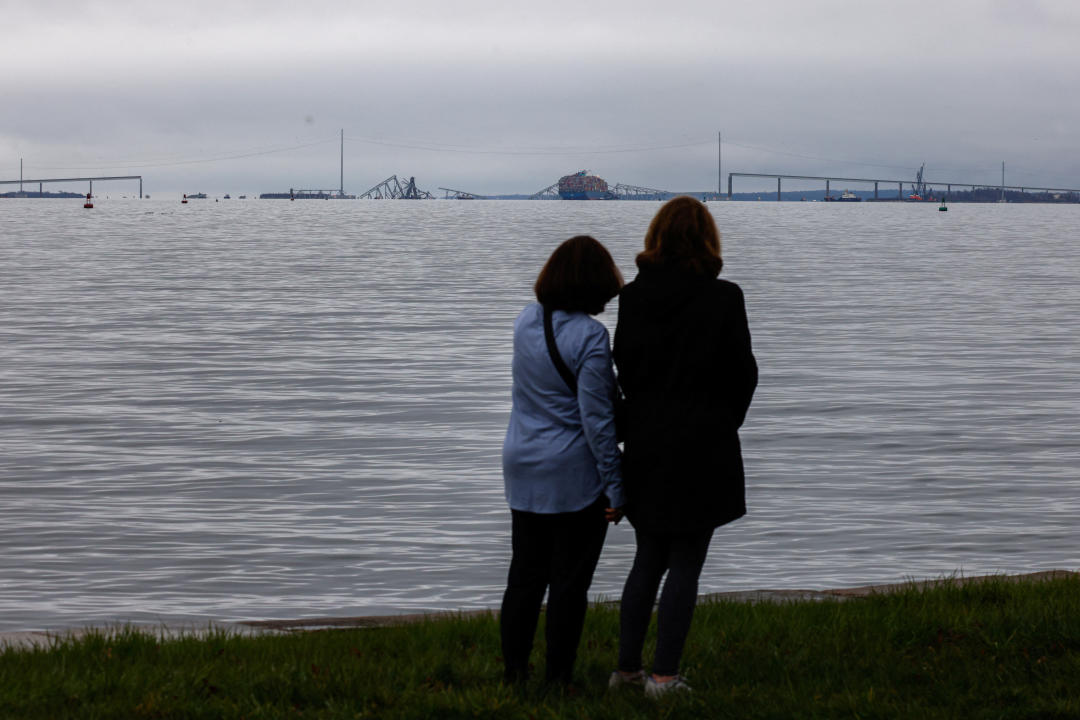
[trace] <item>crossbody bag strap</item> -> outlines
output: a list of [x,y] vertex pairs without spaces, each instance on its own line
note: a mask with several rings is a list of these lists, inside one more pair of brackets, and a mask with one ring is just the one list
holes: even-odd
[[574,395],[576,396],[577,392],[577,382],[576,378],[564,361],[558,351],[555,339],[552,320],[553,311],[544,305],[544,328],[547,347],[552,360],[560,375]]

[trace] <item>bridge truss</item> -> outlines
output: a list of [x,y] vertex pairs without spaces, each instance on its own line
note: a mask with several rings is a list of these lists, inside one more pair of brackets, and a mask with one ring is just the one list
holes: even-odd
[[459,199],[463,200],[482,199],[489,199],[488,196],[481,195],[465,191],[442,187],[437,188],[445,192],[445,199]]
[[435,199],[430,192],[418,189],[415,182],[415,177],[409,177],[408,181],[403,183],[396,175],[393,175],[358,196],[358,199]]
[[560,199],[558,192],[558,182],[538,191],[529,197],[530,200],[556,200]]
[[630,200],[665,200],[674,196],[674,193],[668,191],[651,188],[621,184],[617,184],[610,189],[617,199]]

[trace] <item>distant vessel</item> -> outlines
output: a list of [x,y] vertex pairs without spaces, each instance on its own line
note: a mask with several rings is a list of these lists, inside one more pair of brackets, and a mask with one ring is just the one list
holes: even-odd
[[912,202],[934,202],[933,192],[924,181],[925,162],[917,172],[917,174],[912,193],[907,197],[907,201]]
[[194,194],[190,194],[184,195],[188,199],[206,199],[207,197],[206,193],[196,193]]
[[258,198],[263,199],[307,200],[356,199],[355,195],[341,193],[337,190],[298,190],[290,189],[290,192],[270,193],[261,193]]
[[568,200],[601,200],[614,199],[615,195],[609,189],[607,182],[598,176],[590,175],[588,170],[583,170],[576,173],[561,177],[558,182],[558,193],[561,199]]
[[[274,199],[301,200],[313,199],[318,200],[357,199],[355,195],[344,193],[344,131],[342,128],[340,138],[340,144],[339,189],[300,189],[290,188],[288,193],[280,192],[262,193],[257,197],[261,199]],[[245,199],[245,195],[240,198]]]
[[231,198],[230,194],[226,193],[223,197],[225,199],[231,199]]
[[862,198],[859,197],[854,193],[848,190],[845,190],[840,197],[825,196],[823,200],[833,202],[861,202]]

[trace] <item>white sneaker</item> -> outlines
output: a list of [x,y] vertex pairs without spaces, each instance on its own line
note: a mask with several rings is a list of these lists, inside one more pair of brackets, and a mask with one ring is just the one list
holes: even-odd
[[650,674],[645,681],[645,696],[654,698],[659,697],[668,693],[678,691],[691,692],[692,688],[687,683],[685,678],[679,675],[665,682],[657,682]]
[[646,674],[643,669],[628,675],[616,670],[610,675],[608,686],[610,688],[616,688],[628,685],[636,685],[641,686],[646,684]]

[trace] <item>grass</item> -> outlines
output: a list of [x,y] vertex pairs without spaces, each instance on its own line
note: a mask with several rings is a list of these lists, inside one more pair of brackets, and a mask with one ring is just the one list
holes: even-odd
[[[163,640],[130,630],[55,641],[50,647],[0,651],[0,717],[7,718],[607,718],[1070,718],[1080,718],[1080,580],[1075,577],[1039,582],[992,581],[976,585],[951,584],[853,600],[779,604],[709,603],[699,605],[682,667],[694,688],[693,694],[650,701],[637,689],[607,691],[605,682],[617,658],[618,609],[601,605],[590,610],[579,656],[575,685],[564,691],[534,682],[520,689],[501,685],[498,621],[492,616],[437,619],[404,626],[255,637],[229,635]],[[542,675],[542,631],[533,657]]]

